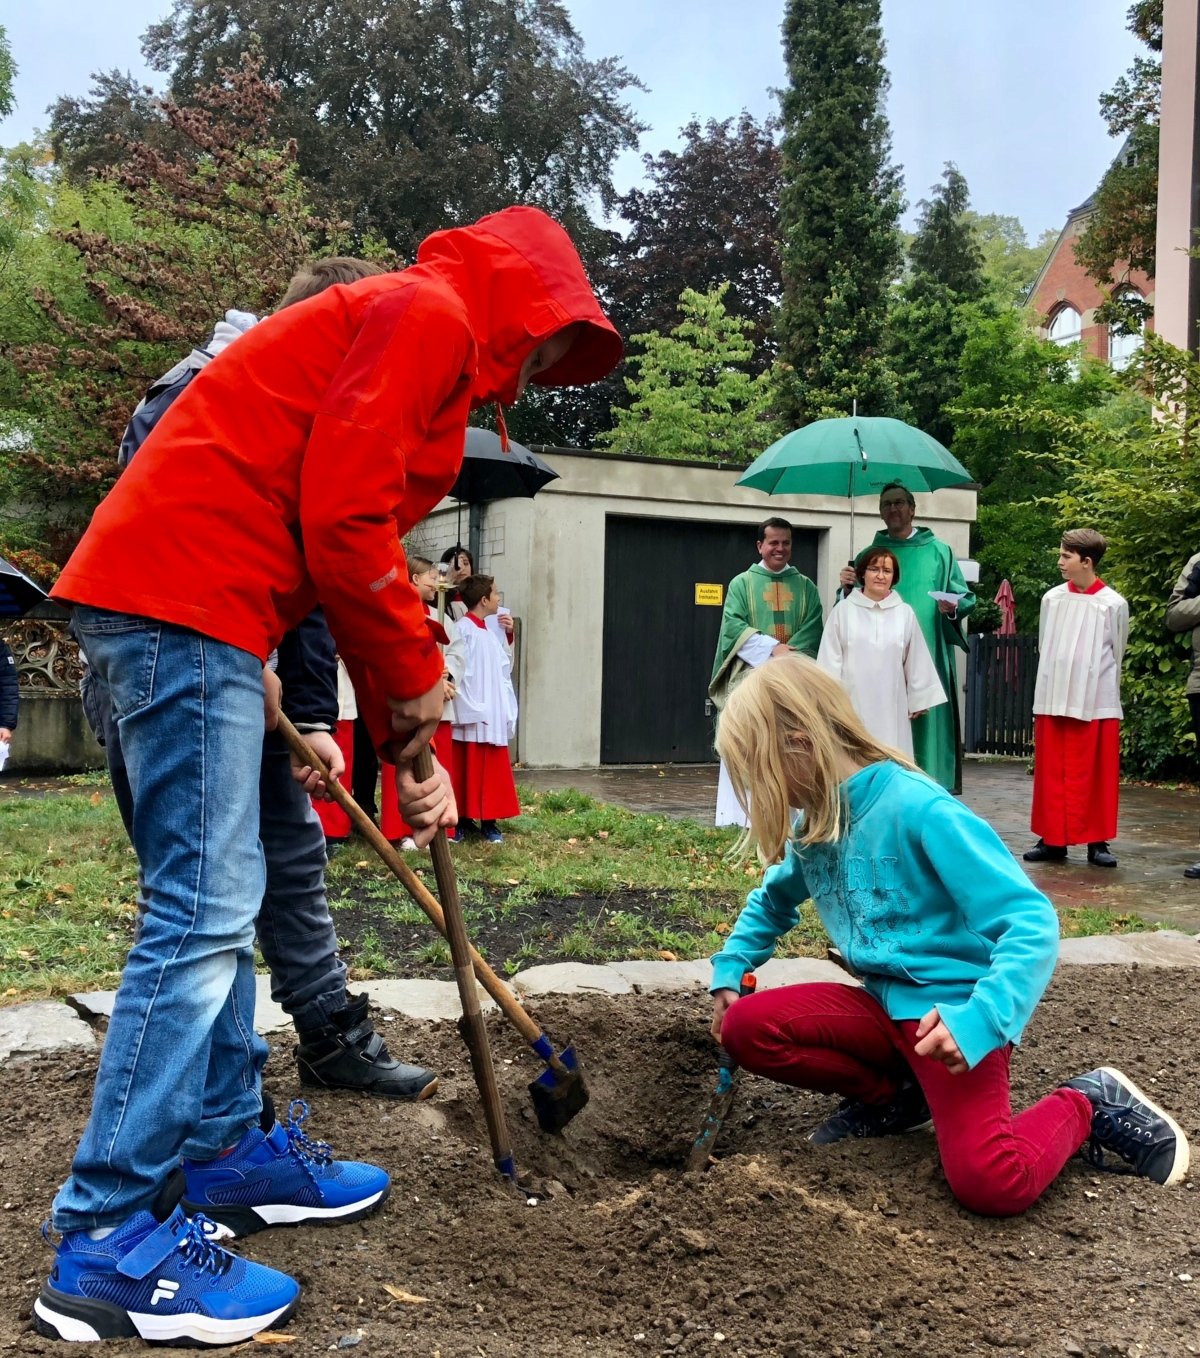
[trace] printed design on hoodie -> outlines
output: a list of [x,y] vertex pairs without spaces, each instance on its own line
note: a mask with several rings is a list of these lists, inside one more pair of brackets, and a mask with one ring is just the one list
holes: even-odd
[[[901,874],[899,858],[893,855],[872,855],[859,851],[856,842],[859,838],[852,825],[845,848],[841,852],[829,846],[814,846],[803,854],[805,881],[831,935],[844,931],[852,938],[854,955],[871,958],[871,970],[888,972],[888,959],[903,950],[904,942],[923,932]],[[896,964],[895,974],[906,977],[910,974],[902,964]]]

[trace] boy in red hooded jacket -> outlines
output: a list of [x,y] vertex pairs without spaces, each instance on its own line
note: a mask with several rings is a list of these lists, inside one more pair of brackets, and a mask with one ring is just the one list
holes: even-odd
[[597,381],[619,361],[622,343],[596,302],[569,237],[538,209],[512,208],[425,240],[413,268],[336,287],[268,318],[208,364],[167,412],[97,513],[53,593],[71,604],[90,660],[112,693],[134,799],[134,843],[147,880],[148,912],[122,976],[96,1082],[92,1115],[52,1213],[62,1237],[53,1271],[34,1308],[41,1332],[77,1340],[139,1334],[148,1339],[234,1343],[287,1318],[300,1288],[287,1276],[223,1252],[195,1213],[240,1236],[273,1224],[356,1219],[376,1209],[390,1189],[387,1175],[375,1166],[336,1160],[292,1119],[282,1128],[259,1092],[265,1045],[253,1031],[253,926],[264,883],[257,825],[265,658],[283,634],[321,601],[376,746],[396,767],[400,807],[420,844],[457,819],[445,772],[418,784],[411,759],[429,741],[443,712],[442,659],[406,567],[400,539],[447,493],[461,464],[468,411],[486,402],[513,403],[528,381],[559,386]]

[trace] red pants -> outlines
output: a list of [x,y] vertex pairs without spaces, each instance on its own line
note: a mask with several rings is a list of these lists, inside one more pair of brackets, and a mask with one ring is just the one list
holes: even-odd
[[[351,824],[348,816],[334,801],[313,799],[313,804],[327,839],[344,839],[350,834]],[[354,735],[354,720],[338,721],[334,734],[336,742],[345,759],[345,771],[340,781],[345,788],[352,787]]]
[[[381,762],[380,819],[380,828],[386,838],[395,842],[412,835],[411,829],[404,820],[400,812],[395,783],[395,766],[387,762]],[[440,722],[432,743],[433,751],[438,761],[449,774],[451,767],[451,723]]]
[[508,747],[456,740],[452,742],[450,772],[459,816],[476,820],[495,820],[516,817],[520,812]]
[[1083,1094],[1060,1087],[1014,1118],[1011,1112],[1009,1074],[1011,1047],[995,1050],[970,1071],[954,1076],[942,1063],[915,1055],[917,1021],[893,1021],[864,989],[836,983],[811,983],[763,991],[738,999],[726,1013],[721,1042],[744,1069],[791,1085],[874,1104],[889,1102],[902,1082],[915,1075],[928,1101],[943,1168],[951,1192],[965,1208],[984,1216],[1019,1215],[1039,1197],[1089,1135],[1093,1107]]
[[1034,780],[1030,827],[1047,845],[1060,846],[1109,841],[1117,835],[1120,751],[1120,723],[1114,717],[1087,722],[1064,717],[1037,715],[1035,719]]

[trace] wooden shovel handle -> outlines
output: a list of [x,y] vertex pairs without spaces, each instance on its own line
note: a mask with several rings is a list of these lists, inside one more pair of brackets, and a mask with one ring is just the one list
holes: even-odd
[[[360,835],[367,840],[443,937],[449,939],[444,913],[437,900],[368,816],[341,784],[331,779],[328,768],[286,716],[280,713],[277,728],[289,746],[303,762],[321,774],[334,801],[345,812]],[[525,1040],[531,1044],[541,1037],[541,1031],[535,1021],[521,1006],[508,987],[494,972],[474,947],[468,944],[471,962],[475,977]],[[434,840],[449,854],[449,845],[440,830]],[[434,864],[437,873],[436,854]]]

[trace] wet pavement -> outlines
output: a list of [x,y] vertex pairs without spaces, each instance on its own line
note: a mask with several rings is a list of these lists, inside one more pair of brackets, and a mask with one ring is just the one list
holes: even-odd
[[[1096,908],[1137,915],[1184,931],[1200,932],[1200,882],[1183,878],[1182,869],[1200,859],[1200,793],[1192,789],[1122,786],[1118,836],[1111,846],[1120,863],[1116,869],[1092,868],[1086,861],[1086,846],[1071,849],[1067,863],[1023,865],[1030,876],[1059,908]],[[517,770],[517,779],[526,786],[540,790],[571,788],[629,809],[710,823],[715,802],[716,765],[662,765],[573,770]],[[1025,760],[967,760],[964,770],[964,801],[995,828],[1007,846],[1018,856],[1035,841],[1028,828],[1032,783]]]

